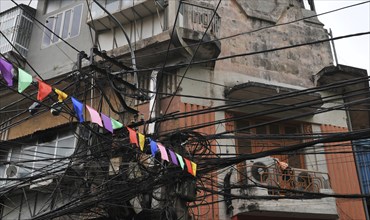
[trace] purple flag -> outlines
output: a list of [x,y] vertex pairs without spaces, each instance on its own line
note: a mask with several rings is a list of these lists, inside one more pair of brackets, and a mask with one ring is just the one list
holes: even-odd
[[169,149],[170,157],[171,155],[171,160],[173,164],[178,165],[178,161],[177,160],[176,155],[173,151]]
[[11,63],[9,63],[3,59],[1,57],[0,60],[0,71],[5,81],[7,82],[8,86],[13,86],[13,77],[12,70],[13,68]]
[[105,114],[101,113],[101,117],[105,128],[112,133],[113,133],[113,129],[112,124],[110,117],[106,116]]

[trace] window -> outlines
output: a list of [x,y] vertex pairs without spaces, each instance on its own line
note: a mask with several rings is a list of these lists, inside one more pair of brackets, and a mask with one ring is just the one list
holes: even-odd
[[[168,96],[176,91],[177,86],[178,82],[178,77],[176,73],[175,72],[173,73],[167,72],[163,74],[161,78],[161,84],[160,82],[161,87],[159,91],[164,97]],[[150,90],[150,85],[155,79],[155,81],[158,79],[151,78],[151,72],[146,72],[148,73],[144,73],[138,74],[138,88],[142,89],[142,90],[146,91]],[[154,95],[150,93],[147,95],[151,96]]]
[[[300,143],[300,140],[293,137],[283,137],[286,135],[293,135],[301,133],[301,125],[293,123],[277,123],[275,124],[270,124],[261,126],[257,126],[249,130],[249,132],[244,133],[237,142],[239,146],[237,150],[239,154],[240,153],[256,153],[277,148],[284,146],[288,146]],[[287,155],[276,155],[272,156],[289,163],[292,167],[299,168],[304,168],[304,157],[297,152],[299,154]],[[258,120],[256,121],[251,120],[247,121],[241,120],[236,122],[236,127],[240,128],[248,126],[258,125],[267,122]],[[240,135],[243,133],[239,133],[239,137]]]
[[40,143],[35,146],[27,147],[23,147],[21,154],[21,161],[25,161],[29,160],[34,162],[24,162],[24,170],[21,169],[20,176],[25,175],[34,175],[40,173],[48,173],[62,169],[67,167],[69,160],[61,159],[69,156],[73,153],[75,145],[75,139],[74,135],[70,134],[66,135],[60,135],[54,140],[50,142],[44,143]]
[[69,5],[77,1],[78,0],[49,0],[46,2],[45,9],[45,14],[47,14],[54,11]]
[[[293,135],[299,135],[302,131],[301,124],[293,122],[269,124],[258,126],[269,121],[263,120],[252,120],[239,120],[235,122],[235,126],[238,131],[236,134],[236,143],[237,145],[236,152],[240,154],[246,154],[257,153],[273,149],[296,144],[301,143],[300,139],[295,139]],[[298,154],[286,155],[273,155],[271,156],[277,158],[281,161],[287,162],[291,167],[298,168],[305,168],[305,161],[304,155],[300,154],[303,150],[295,152]],[[246,161],[237,164],[238,174],[238,181],[244,183],[248,183],[247,165]]]
[[[35,143],[20,147],[14,147],[7,153],[0,157],[5,161],[9,161],[17,167],[16,173],[17,174],[11,177],[17,178],[28,177],[42,173],[51,173],[59,171],[67,167],[70,160],[64,158],[72,155],[74,151],[76,143],[76,139],[72,132],[62,132],[53,136],[49,134],[45,137],[49,139],[41,138]],[[9,165],[0,166],[0,178],[7,178],[6,171]],[[5,184],[4,180],[0,185]]]
[[[46,23],[45,25],[48,29],[45,28],[44,34],[42,42],[43,47],[46,47],[61,41],[57,36],[57,35],[65,40],[71,38],[78,36],[80,32],[81,21],[82,11],[82,4],[76,6],[72,8],[61,12],[52,16],[50,16],[46,19]],[[51,31],[47,30],[50,29]]]

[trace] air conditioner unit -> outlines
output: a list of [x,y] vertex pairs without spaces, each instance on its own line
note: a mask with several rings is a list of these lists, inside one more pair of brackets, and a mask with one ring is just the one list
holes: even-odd
[[33,174],[31,169],[29,169],[10,164],[11,165],[7,165],[7,167],[5,169],[5,177],[9,179],[15,178],[13,179],[21,178],[25,177],[23,178],[31,177]]
[[262,157],[264,158],[260,158],[252,160],[248,160],[246,164],[247,172],[248,179],[255,183],[263,185],[267,185],[268,183],[273,177],[276,162],[275,161],[272,157]]
[[6,179],[7,178],[18,178],[19,174],[19,167],[14,165],[8,165],[5,170]]

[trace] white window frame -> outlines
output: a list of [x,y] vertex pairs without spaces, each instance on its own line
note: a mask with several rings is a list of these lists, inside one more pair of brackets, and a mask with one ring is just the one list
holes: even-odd
[[[33,155],[28,159],[33,160],[41,159],[38,153],[38,149],[43,146],[48,146],[53,147],[51,144],[53,143],[54,145],[53,154],[52,159],[60,158],[65,156],[63,155],[57,155],[58,149],[60,147],[66,147],[64,146],[58,146],[61,141],[72,138],[73,142],[71,147],[69,156],[73,154],[73,153],[76,148],[77,139],[74,134],[67,134],[63,133],[58,133],[56,138],[50,142],[37,144],[31,144],[21,147],[19,153],[19,158],[15,158],[16,160],[12,162],[18,162],[24,160],[24,156],[26,151],[32,152]],[[21,163],[18,167],[18,173],[21,170],[29,169],[23,177],[29,177],[33,176],[37,174],[37,169],[41,169],[37,165],[38,161],[29,162],[31,168],[23,168]],[[48,161],[51,164],[44,164],[47,166],[51,165],[49,171],[53,171],[53,169],[59,169],[62,167],[67,167],[67,164],[61,166],[61,162],[68,163],[68,160],[63,160],[59,162],[55,163],[57,160],[52,160]],[[13,149],[11,148],[8,153],[7,159],[8,163],[11,159],[13,154]],[[5,165],[0,168],[1,169],[2,167],[4,171],[2,176],[0,176],[2,178],[6,178],[5,170],[10,165]],[[9,180],[7,181],[0,181],[0,187],[5,183],[14,180]],[[35,150],[28,151],[33,148]],[[53,166],[58,165],[57,168]],[[16,178],[20,177],[19,174]],[[27,156],[30,157],[30,155]]]
[[[47,0],[45,4],[44,13],[44,14],[48,14],[57,10],[60,8],[66,7],[67,6],[73,3],[77,2],[77,0],[73,0],[66,2],[68,1],[64,0]],[[54,1],[55,5],[53,9],[48,8],[50,7],[50,2],[53,1]],[[67,4],[65,3],[67,2]]]
[[[71,39],[80,35],[82,21],[82,17],[84,10],[83,4],[79,4],[72,7],[54,14],[50,16],[46,19],[46,23],[45,26],[48,26],[47,22],[53,22],[51,28],[48,28],[53,31],[51,32],[46,28],[44,28],[44,30],[41,44],[42,48],[46,48],[50,46],[58,43],[63,41],[56,36],[57,35],[60,37],[64,40]],[[66,14],[69,11],[71,11],[68,24],[68,35],[69,36],[65,37],[62,36],[63,32]],[[71,37],[72,27],[74,23],[74,19],[78,19],[79,20],[78,29],[77,33]],[[79,17],[74,18],[75,12],[75,10],[79,7],[81,7]],[[58,20],[57,19],[60,14],[61,18],[59,30],[56,30],[56,24]]]

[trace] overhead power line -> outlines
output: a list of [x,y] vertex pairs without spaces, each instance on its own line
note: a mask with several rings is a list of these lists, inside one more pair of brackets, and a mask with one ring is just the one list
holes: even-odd
[[[240,36],[257,32],[268,29],[295,23],[301,21],[307,20],[307,19],[319,17],[323,15],[325,15],[339,11],[358,6],[370,3],[370,1],[366,1],[362,2],[350,5],[336,9],[306,17],[305,17],[291,21],[267,26],[250,31],[247,31],[227,36],[215,39],[205,42],[201,42],[201,44],[207,44],[211,42],[220,41]],[[182,49],[186,47],[193,47],[197,45],[199,43],[193,43],[183,47],[179,47],[173,48],[169,50],[170,52]],[[160,51],[158,52],[140,56],[137,56],[137,58],[141,58],[149,56],[155,56],[164,52],[165,51]]]

